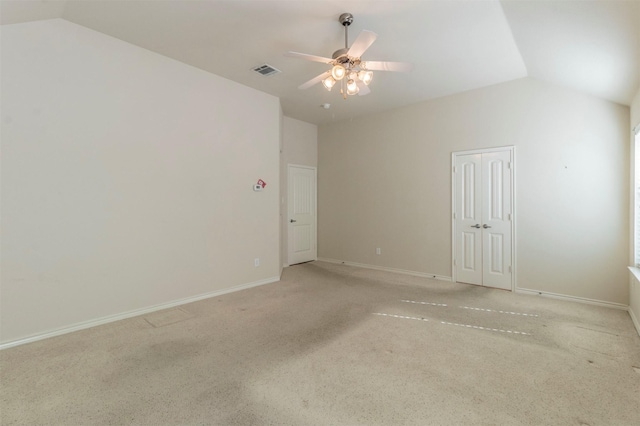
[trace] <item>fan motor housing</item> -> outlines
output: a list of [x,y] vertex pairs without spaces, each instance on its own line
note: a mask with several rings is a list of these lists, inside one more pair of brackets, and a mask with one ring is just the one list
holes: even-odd
[[[332,59],[335,59],[339,61],[337,62],[345,62],[348,60],[347,57],[348,48],[343,48],[334,52],[332,56]],[[340,61],[341,57],[343,57],[344,61]]]

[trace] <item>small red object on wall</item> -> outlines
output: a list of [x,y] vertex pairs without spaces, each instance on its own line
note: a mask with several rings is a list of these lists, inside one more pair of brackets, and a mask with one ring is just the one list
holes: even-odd
[[266,182],[265,182],[261,179],[259,179],[257,183],[257,184],[262,186],[262,188],[266,187]]

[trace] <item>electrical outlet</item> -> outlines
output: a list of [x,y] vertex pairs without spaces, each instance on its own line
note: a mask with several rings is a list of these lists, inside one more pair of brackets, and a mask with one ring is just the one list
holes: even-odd
[[254,265],[255,267],[259,267],[260,265],[260,260],[259,258],[255,258],[254,261]]
[[376,248],[376,255],[381,255],[381,248]]

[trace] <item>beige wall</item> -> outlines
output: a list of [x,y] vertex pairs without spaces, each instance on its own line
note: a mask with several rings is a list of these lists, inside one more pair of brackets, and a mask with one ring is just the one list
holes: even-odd
[[629,311],[630,315],[639,334],[640,334],[640,280],[634,275],[630,273],[630,294]]
[[318,129],[316,125],[287,117],[283,117],[283,142],[280,159],[281,193],[281,224],[282,228],[281,239],[281,255],[283,266],[288,266],[288,216],[287,212],[288,206],[287,201],[288,195],[288,174],[287,169],[289,164],[316,167],[318,166],[318,148],[317,139]]
[[636,125],[640,124],[640,91],[639,89],[633,100],[630,108],[631,110],[631,119],[632,127]]
[[281,157],[284,164],[295,164],[313,167],[317,167],[318,161],[318,148],[317,139],[318,127],[314,124],[312,124],[285,116],[283,120],[283,151]]
[[[60,19],[2,26],[2,236],[1,341],[8,342],[125,313],[241,286],[278,280],[279,269],[279,99]],[[269,184],[263,193],[252,192],[252,186],[260,177]],[[261,266],[253,267],[256,257],[261,258]]]
[[[456,151],[513,145],[516,149],[516,216],[517,284],[519,288],[626,305],[628,301],[627,255],[629,244],[629,108],[531,79],[525,78],[372,116],[323,125],[319,129],[319,257],[451,277],[451,152]],[[375,255],[375,247],[382,248],[382,256]]]
[[[629,289],[630,299],[629,303],[630,313],[633,319],[639,334],[640,334],[640,282],[634,275],[630,273],[630,280]],[[640,125],[640,89],[639,89],[631,104],[631,120],[630,122],[632,130],[636,126]],[[635,151],[634,153],[635,144],[633,141],[631,144],[630,166],[632,170],[630,182],[635,174],[633,169],[634,167]],[[630,264],[633,264],[633,243],[630,246]],[[631,202],[631,216],[633,213],[633,206]],[[632,230],[633,228],[632,220],[630,226]],[[629,197],[633,197],[632,193]]]

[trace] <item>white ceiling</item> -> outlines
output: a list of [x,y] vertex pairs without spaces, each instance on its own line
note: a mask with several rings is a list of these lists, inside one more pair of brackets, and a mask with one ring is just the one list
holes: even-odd
[[[51,18],[62,18],[153,51],[279,97],[286,116],[318,124],[378,112],[527,76],[568,87],[628,106],[640,85],[640,0],[545,1],[535,0],[416,1],[246,0],[166,0],[135,1],[99,0],[1,0],[1,24],[8,24]],[[320,84],[303,91],[296,87],[329,68],[322,64],[283,56],[290,50],[328,57],[344,45],[344,31],[337,19],[342,12],[351,12],[356,17],[348,32],[351,42],[363,28],[378,33],[378,39],[362,57],[366,60],[405,61],[415,64],[412,73],[376,72],[369,95],[350,97],[345,102],[336,90],[328,93]],[[265,62],[283,72],[266,78],[250,70]],[[324,102],[332,104],[329,110],[320,107]]]

